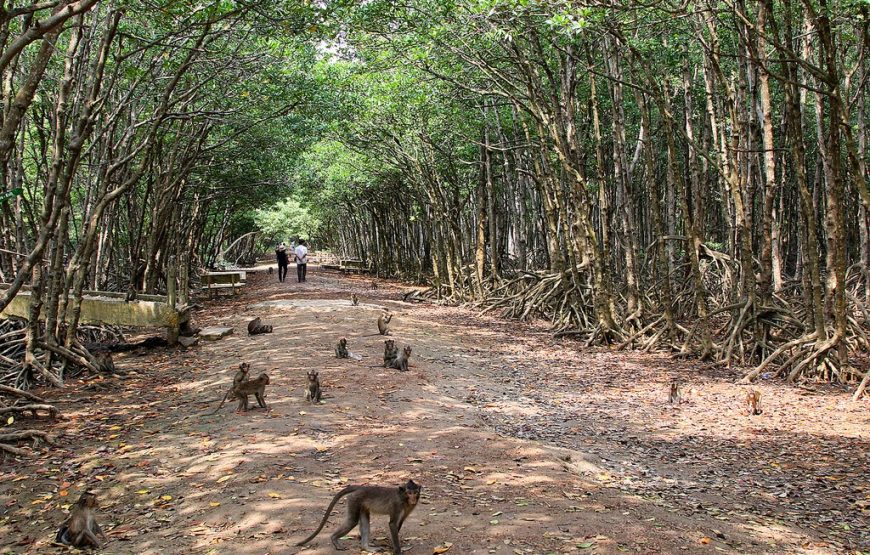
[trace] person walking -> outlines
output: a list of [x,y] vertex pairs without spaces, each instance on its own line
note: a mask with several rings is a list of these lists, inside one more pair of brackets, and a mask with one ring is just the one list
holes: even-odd
[[279,282],[284,282],[287,274],[289,263],[289,259],[285,243],[281,242],[276,246],[276,257],[278,265],[278,272]]
[[307,262],[307,258],[308,252],[306,240],[300,239],[299,243],[295,249],[298,282],[306,282]]

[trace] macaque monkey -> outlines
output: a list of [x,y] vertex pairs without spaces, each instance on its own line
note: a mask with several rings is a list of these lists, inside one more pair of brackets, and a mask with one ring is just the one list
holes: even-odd
[[745,400],[747,411],[749,415],[760,415],[763,411],[759,408],[761,396],[760,392],[756,390],[750,390],[747,394]]
[[403,372],[408,370],[408,366],[409,360],[412,350],[410,346],[405,346],[400,355],[391,363],[389,367]]
[[681,404],[681,396],[679,387],[679,383],[676,381],[672,381],[670,385],[669,396],[669,404]]
[[82,493],[78,500],[71,507],[69,516],[60,527],[55,538],[56,543],[78,547],[93,547],[99,549],[101,544],[97,536],[101,536],[104,540],[108,540],[106,535],[96,521],[94,513],[98,505],[96,494],[87,491]]
[[273,267],[269,266],[268,269],[268,275],[273,275]]
[[389,335],[389,330],[388,325],[390,322],[393,314],[382,313],[378,320],[377,324],[380,335]]
[[307,379],[308,381],[305,392],[305,400],[308,401],[318,403],[321,401],[322,393],[318,372],[313,370],[307,372]]
[[347,348],[347,339],[342,337],[338,342],[335,348],[335,353],[337,358],[349,358],[349,352]]
[[352,293],[351,297],[351,301],[353,306],[357,306],[359,302],[359,299],[356,293]]
[[227,400],[235,397],[239,387],[244,382],[248,381],[248,373],[250,369],[250,364],[244,362],[239,364],[239,368],[233,378],[233,385],[225,394],[219,406],[211,414],[215,414],[220,410]]
[[262,372],[257,378],[241,383],[236,389],[236,396],[239,400],[237,411],[247,412],[249,409],[248,396],[254,394],[257,402],[260,407],[266,409],[267,407],[264,399],[265,395],[265,388],[270,382],[268,375]]
[[370,287],[371,290],[377,290],[378,288],[378,283],[376,280],[372,280]]
[[342,496],[349,495],[347,502],[347,515],[345,523],[331,535],[331,542],[336,550],[345,550],[337,544],[339,539],[359,524],[361,548],[367,551],[378,551],[369,545],[370,535],[370,514],[390,515],[389,523],[392,547],[394,555],[402,555],[399,533],[404,522],[419,502],[422,487],[410,480],[405,485],[397,487],[369,486],[352,485],[344,488],[335,495],[327,508],[318,528],[306,539],[296,544],[300,546],[309,542],[317,536],[323,528],[334,507]]
[[131,302],[137,300],[137,291],[135,285],[131,283],[128,288],[125,298],[125,302]]
[[261,319],[258,317],[248,323],[247,327],[249,335],[263,334],[268,333],[272,333],[274,326],[262,324]]
[[398,356],[398,348],[394,340],[390,339],[385,340],[385,344],[383,362],[384,360],[383,367],[387,369]]
[[115,366],[111,352],[107,351],[96,351],[92,353],[96,367],[100,372],[110,374],[115,372]]

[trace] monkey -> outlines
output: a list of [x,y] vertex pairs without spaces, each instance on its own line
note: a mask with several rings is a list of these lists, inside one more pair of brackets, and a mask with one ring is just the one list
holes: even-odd
[[273,275],[273,267],[269,266],[268,269],[268,275]]
[[101,350],[92,352],[95,365],[99,372],[110,374],[115,372],[116,370],[111,352],[106,350]]
[[383,313],[379,318],[377,323],[380,336],[381,335],[388,335],[389,331],[388,324],[391,322],[392,314]]
[[670,385],[669,398],[669,404],[681,404],[681,396],[679,387],[679,383],[676,381],[672,381]]
[[305,392],[305,400],[308,401],[318,403],[321,401],[322,393],[318,372],[313,370],[307,372],[308,383]]
[[356,293],[352,293],[351,297],[351,301],[353,306],[358,306],[359,300],[359,299]]
[[390,515],[389,524],[394,555],[402,555],[399,533],[404,522],[418,504],[422,488],[411,479],[406,484],[398,487],[368,486],[353,485],[345,487],[335,495],[327,508],[318,528],[308,537],[295,545],[302,546],[314,539],[323,528],[332,510],[341,497],[349,494],[347,505],[347,515],[345,523],[330,536],[331,542],[336,550],[345,550],[337,544],[339,539],[359,524],[361,548],[367,551],[376,551],[369,545],[370,533],[370,514]]
[[128,288],[125,298],[125,302],[130,303],[128,302],[136,301],[137,297],[137,291],[133,283],[131,283]]
[[385,340],[385,344],[383,362],[383,367],[388,368],[392,363],[398,356],[398,348],[394,340],[390,339]]
[[268,333],[272,333],[273,330],[273,326],[267,325],[261,323],[261,319],[258,317],[248,323],[247,327],[249,335],[263,334]]
[[232,387],[226,392],[219,406],[210,415],[217,413],[222,407],[226,401],[236,396],[236,393],[240,385],[248,380],[248,373],[250,369],[250,364],[244,362],[240,363],[239,368],[235,375],[234,375]]
[[101,536],[105,542],[109,540],[95,519],[94,513],[98,506],[97,497],[94,493],[85,490],[71,508],[69,516],[59,528],[55,539],[56,543],[78,547],[93,547],[99,549],[101,544],[97,536]]
[[335,353],[337,358],[349,358],[349,352],[347,348],[347,339],[342,336],[338,342],[335,348]]
[[747,411],[749,415],[760,415],[763,411],[759,407],[761,397],[761,393],[756,390],[750,390],[747,394],[745,400]]
[[389,367],[403,372],[408,370],[408,364],[409,360],[412,350],[410,346],[405,346],[401,354],[394,360],[392,362]]
[[372,280],[370,287],[371,290],[377,290],[378,288],[378,283],[376,280]]
[[269,376],[262,372],[257,378],[243,382],[236,389],[236,396],[239,400],[237,411],[247,412],[249,410],[248,399],[249,395],[254,394],[257,402],[260,407],[266,409],[267,407],[264,399],[265,395],[265,388],[270,382]]

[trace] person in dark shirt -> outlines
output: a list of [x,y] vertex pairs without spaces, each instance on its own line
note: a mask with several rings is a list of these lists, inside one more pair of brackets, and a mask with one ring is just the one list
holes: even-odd
[[278,266],[278,272],[279,282],[284,282],[288,270],[289,258],[285,244],[282,242],[277,245],[276,251],[276,255]]

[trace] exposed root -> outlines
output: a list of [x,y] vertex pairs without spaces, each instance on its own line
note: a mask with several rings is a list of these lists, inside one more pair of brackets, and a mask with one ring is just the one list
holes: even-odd
[[4,451],[12,454],[16,456],[25,456],[30,454],[30,451],[9,444],[16,444],[22,441],[32,440],[34,449],[38,447],[41,440],[49,445],[55,445],[55,439],[46,432],[38,430],[21,430],[19,431],[0,434],[0,451]]

